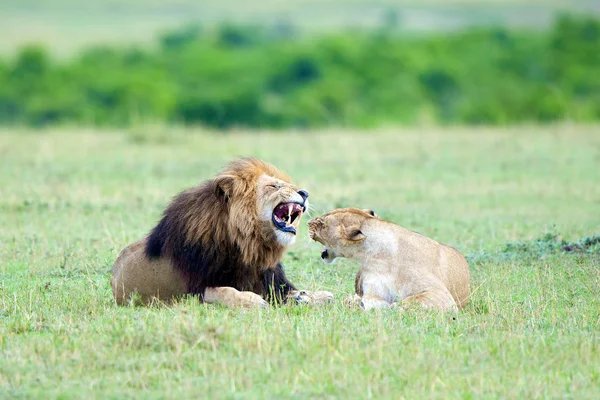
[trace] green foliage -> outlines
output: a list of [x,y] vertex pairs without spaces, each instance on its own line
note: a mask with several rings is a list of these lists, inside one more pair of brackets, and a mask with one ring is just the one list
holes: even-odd
[[560,252],[565,252],[569,253],[576,252],[600,253],[600,235],[588,236],[574,242],[570,242],[560,239],[558,235],[552,233],[548,233],[534,241],[508,242],[502,251],[503,254],[517,256],[521,256],[528,255],[540,257],[549,254]]
[[57,63],[40,47],[26,47],[12,60],[0,62],[0,123],[42,125],[60,122],[73,122],[102,125],[123,125],[143,121],[170,123],[201,124],[221,128],[236,126],[281,128],[286,127],[350,126],[367,127],[385,124],[413,124],[423,122],[443,124],[504,124],[563,120],[592,121],[600,119],[600,21],[594,18],[561,15],[547,32],[531,32],[484,28],[418,37],[400,35],[393,23],[371,31],[346,31],[311,37],[297,35],[288,25],[271,29],[225,24],[210,32],[192,24],[160,36],[158,47],[150,49],[91,48],[66,63]]

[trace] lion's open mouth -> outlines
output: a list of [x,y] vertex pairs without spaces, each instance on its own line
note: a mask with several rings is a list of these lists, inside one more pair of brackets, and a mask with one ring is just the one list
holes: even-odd
[[282,231],[296,234],[296,230],[301,217],[305,209],[303,205],[293,202],[288,203],[283,203],[279,205],[273,210],[272,221],[276,228]]

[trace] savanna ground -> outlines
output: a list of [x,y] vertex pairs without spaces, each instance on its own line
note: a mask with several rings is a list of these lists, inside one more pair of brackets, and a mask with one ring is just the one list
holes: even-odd
[[[579,398],[600,397],[600,246],[592,244],[586,251],[564,252],[552,241],[532,241],[549,233],[574,241],[600,232],[600,127],[563,125],[543,128],[392,130],[363,133],[243,133],[214,134],[154,128],[124,132],[68,131],[37,132],[4,130],[0,135],[0,397],[9,398]],[[172,195],[211,176],[236,155],[254,155],[278,165],[311,192],[312,216],[341,205],[373,208],[383,217],[458,248],[470,259],[473,295],[469,305],[455,316],[422,311],[378,311],[369,313],[344,308],[340,302],[352,292],[357,264],[343,259],[330,266],[320,262],[320,246],[309,241],[304,223],[297,242],[284,259],[289,277],[302,288],[331,290],[337,296],[334,304],[317,308],[285,307],[259,311],[243,311],[203,305],[190,298],[172,307],[136,308],[114,306],[109,283],[111,264],[122,247],[148,233]]]

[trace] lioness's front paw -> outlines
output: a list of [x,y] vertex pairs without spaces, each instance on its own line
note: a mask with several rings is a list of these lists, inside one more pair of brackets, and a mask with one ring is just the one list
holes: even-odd
[[359,305],[367,311],[374,309],[384,309],[392,307],[392,303],[384,299],[374,296],[363,296],[363,297]]
[[351,308],[361,308],[361,305],[362,299],[358,294],[354,294],[354,295],[347,298],[343,301],[344,306]]
[[239,297],[238,297],[240,305],[245,308],[268,308],[269,306],[268,302],[263,299],[260,295],[248,291],[244,291],[239,293]]
[[325,291],[310,292],[308,291],[303,290],[299,291],[293,291],[288,294],[288,298],[294,300],[298,304],[310,304],[319,305],[324,304],[328,302],[333,301],[334,297],[332,293]]

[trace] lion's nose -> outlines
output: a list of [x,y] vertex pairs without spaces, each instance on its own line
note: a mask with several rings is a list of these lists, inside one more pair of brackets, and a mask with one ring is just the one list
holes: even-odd
[[298,190],[298,195],[299,193],[301,197],[305,200],[309,197],[309,193],[305,190],[300,190],[299,192]]

